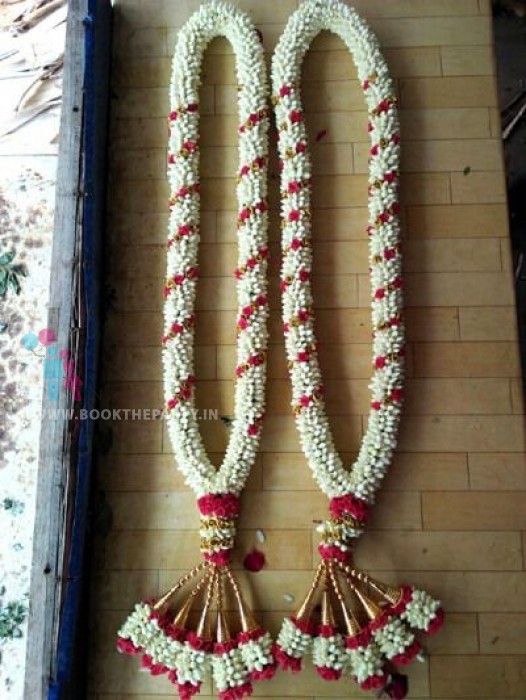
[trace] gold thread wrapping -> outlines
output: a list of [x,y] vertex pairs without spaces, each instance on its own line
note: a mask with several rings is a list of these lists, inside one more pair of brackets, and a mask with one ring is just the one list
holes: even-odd
[[154,605],[152,610],[157,611],[166,605],[171,598],[175,595],[175,593],[207,566],[207,562],[202,562],[197,565],[190,571],[179,579],[169,591],[165,594]]

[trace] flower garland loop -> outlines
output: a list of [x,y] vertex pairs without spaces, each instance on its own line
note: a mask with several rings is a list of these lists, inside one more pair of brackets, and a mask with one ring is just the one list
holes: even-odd
[[[118,647],[121,652],[142,655],[141,665],[155,675],[166,674],[184,700],[198,693],[206,673],[211,670],[221,700],[239,700],[252,693],[252,682],[272,677],[276,668],[270,635],[257,625],[229,566],[239,512],[239,497],[256,457],[264,412],[267,334],[267,237],[268,89],[265,63],[260,39],[248,16],[231,5],[214,0],[198,9],[179,32],[173,61],[168,172],[171,189],[164,313],[163,366],[168,428],[179,469],[196,495],[201,518],[201,551],[205,561],[186,574],[159,600],[138,604],[119,632]],[[196,287],[199,279],[198,256],[200,208],[199,153],[199,100],[200,74],[204,51],[214,36],[227,36],[236,54],[239,124],[239,167],[237,181],[238,216],[237,223],[239,257],[236,271],[238,303],[235,415],[223,464],[217,470],[208,458],[199,431],[195,407],[194,340]],[[228,588],[237,606],[237,620],[228,625],[222,604]],[[202,608],[197,626],[189,623],[189,613],[198,599]],[[181,592],[191,583],[194,587],[180,600]]]
[[[281,290],[284,334],[292,387],[292,404],[303,450],[317,484],[330,500],[330,518],[317,527],[321,535],[319,550],[322,559],[308,595],[296,615],[285,620],[278,639],[276,657],[281,667],[299,671],[303,657],[311,652],[316,670],[325,680],[336,680],[344,674],[351,674],[364,689],[384,688],[388,694],[394,677],[392,667],[421,656],[421,648],[410,628],[430,632],[439,628],[444,615],[438,603],[425,593],[406,586],[397,589],[379,582],[351,566],[352,541],[362,533],[369,509],[393,456],[402,406],[405,345],[404,335],[398,189],[400,150],[399,122],[394,87],[375,35],[359,14],[339,0],[306,0],[290,18],[273,56],[272,75],[281,175],[282,261]],[[311,208],[312,169],[300,89],[302,61],[313,39],[323,29],[339,35],[353,56],[368,111],[368,131],[371,139],[368,185],[368,232],[373,338],[371,397],[368,425],[355,463],[347,470],[336,450],[324,404],[324,388],[317,355],[311,284],[312,263]],[[316,624],[316,601],[321,597],[321,624]]]
[[[180,32],[174,56],[171,89],[170,138],[168,175],[171,189],[164,313],[165,325],[163,343],[164,387],[168,418],[168,427],[177,462],[189,485],[200,498],[209,494],[240,494],[256,457],[262,419],[264,414],[268,307],[267,298],[267,219],[268,103],[266,71],[260,40],[248,17],[228,4],[214,2],[203,6],[191,17]],[[204,50],[212,38],[223,34],[230,40],[236,56],[239,120],[239,166],[237,188],[238,212],[238,266],[235,272],[238,299],[236,388],[235,393],[235,414],[225,458],[218,470],[208,458],[200,434],[195,408],[194,344],[195,300],[199,273],[197,261],[199,237],[200,200],[199,163],[199,103],[200,71]]]
[[[303,447],[316,481],[327,496],[334,499],[351,494],[361,502],[370,503],[389,465],[396,442],[397,429],[401,412],[404,369],[404,338],[398,190],[400,140],[396,98],[393,84],[375,38],[368,26],[351,8],[333,0],[326,2],[305,2],[290,19],[275,52],[272,69],[275,111],[279,137],[282,203],[282,282],[283,320],[293,393],[293,405]],[[323,401],[323,384],[317,356],[311,284],[312,260],[311,231],[311,189],[312,167],[307,142],[307,133],[299,86],[303,58],[313,39],[324,28],[339,35],[352,53],[364,93],[369,116],[368,126],[371,142],[369,169],[369,260],[372,295],[373,350],[370,411],[368,425],[358,457],[350,470],[345,468],[335,448]]]

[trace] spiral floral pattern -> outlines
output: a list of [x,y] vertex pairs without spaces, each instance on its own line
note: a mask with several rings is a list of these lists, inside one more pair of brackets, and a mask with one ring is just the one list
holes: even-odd
[[[316,481],[327,496],[333,498],[351,494],[367,503],[372,501],[392,458],[401,410],[404,356],[404,330],[402,320],[402,289],[398,190],[399,168],[399,127],[394,87],[375,35],[354,10],[338,0],[306,0],[290,18],[274,54],[272,66],[272,78],[281,167],[282,265],[282,300],[284,328],[293,392],[293,407],[303,448]],[[314,329],[313,299],[310,281],[312,265],[311,224],[311,191],[312,169],[300,89],[301,65],[310,43],[322,29],[338,34],[352,53],[362,86],[368,111],[371,144],[369,171],[369,251],[373,336],[373,349],[370,414],[359,454],[351,469],[347,470],[335,448],[323,398],[323,383],[317,356],[317,341]]]
[[[227,3],[214,1],[201,7],[187,22],[179,32],[173,60],[168,171],[171,191],[164,315],[163,356],[165,401],[168,412],[168,427],[178,465],[188,484],[198,495],[241,492],[256,456],[264,411],[267,332],[267,238],[268,86],[262,46],[258,35],[248,16]],[[195,412],[194,338],[196,290],[199,276],[198,261],[200,206],[199,156],[199,89],[203,54],[209,42],[220,34],[229,38],[235,53],[238,85],[239,143],[239,165],[237,189],[239,258],[236,271],[238,302],[235,414],[231,435],[222,466],[218,471],[207,456],[200,434]]]

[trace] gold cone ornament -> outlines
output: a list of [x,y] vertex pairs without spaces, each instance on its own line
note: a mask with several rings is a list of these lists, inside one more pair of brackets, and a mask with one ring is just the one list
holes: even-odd
[[[184,700],[198,693],[206,675],[211,669],[222,700],[236,700],[252,693],[252,681],[272,678],[276,668],[270,636],[257,623],[237,580],[230,567],[231,543],[233,539],[233,523],[238,511],[238,501],[230,494],[205,497],[205,505],[200,501],[202,514],[201,549],[205,560],[179,579],[171,588],[156,601],[139,604],[119,631],[118,650],[130,654],[141,654],[141,666],[155,675],[166,674]],[[233,609],[227,614],[225,603],[226,597],[233,602]]]
[[278,638],[275,654],[282,669],[299,671],[304,657],[312,653],[316,670],[325,680],[336,680],[345,674],[353,676],[363,689],[381,689],[388,685],[395,666],[406,665],[416,658],[423,660],[422,648],[414,632],[434,633],[443,621],[443,612],[439,604],[426,593],[405,585],[398,587],[381,582],[351,564],[350,539],[342,541],[331,537],[330,543],[324,533],[335,532],[333,521],[319,528],[324,534],[319,549],[322,559],[316,571],[310,588],[296,614],[285,620]]

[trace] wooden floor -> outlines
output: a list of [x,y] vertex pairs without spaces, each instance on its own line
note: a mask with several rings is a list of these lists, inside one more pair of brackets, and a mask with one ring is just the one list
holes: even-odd
[[[520,378],[489,0],[358,0],[354,4],[376,29],[398,86],[403,124],[403,203],[407,322],[410,345],[406,402],[399,453],[376,506],[371,526],[359,544],[358,563],[388,580],[416,583],[442,599],[449,614],[446,629],[429,643],[430,661],[410,668],[411,698],[526,698],[526,539],[526,476]],[[161,316],[168,190],[165,174],[170,59],[177,29],[201,3],[195,0],[120,0],[115,6],[115,56],[108,239],[111,258],[107,281],[115,291],[105,342],[102,399],[105,407],[162,407]],[[367,154],[366,114],[352,61],[339,39],[323,34],[314,43],[305,62],[303,90],[314,160],[315,297],[317,326],[332,423],[340,450],[350,455],[357,452],[367,411],[371,348],[365,225]],[[100,463],[99,485],[113,512],[113,527],[106,538],[100,537],[95,563],[90,700],[157,700],[174,694],[168,681],[137,672],[135,662],[114,652],[115,631],[136,600],[154,596],[199,559],[194,499],[177,474],[163,421],[127,421],[113,423],[113,446]],[[314,487],[300,450],[291,412],[279,308],[278,187],[274,166],[272,178],[271,346],[269,356],[268,409],[258,463],[244,497],[237,561],[257,542],[256,529],[264,529],[267,568],[250,578],[254,603],[273,632],[306,591],[315,561],[313,519],[325,517],[326,501]],[[200,407],[231,416],[233,395],[236,239],[236,92],[232,52],[225,40],[215,40],[207,52],[202,97],[203,220],[197,330],[197,394]],[[351,681],[334,685],[318,680],[310,670],[298,676],[283,675],[254,689],[259,698],[363,697]],[[269,55],[297,0],[238,0],[262,32]],[[219,458],[228,438],[228,427],[210,417],[200,422],[206,445]]]

